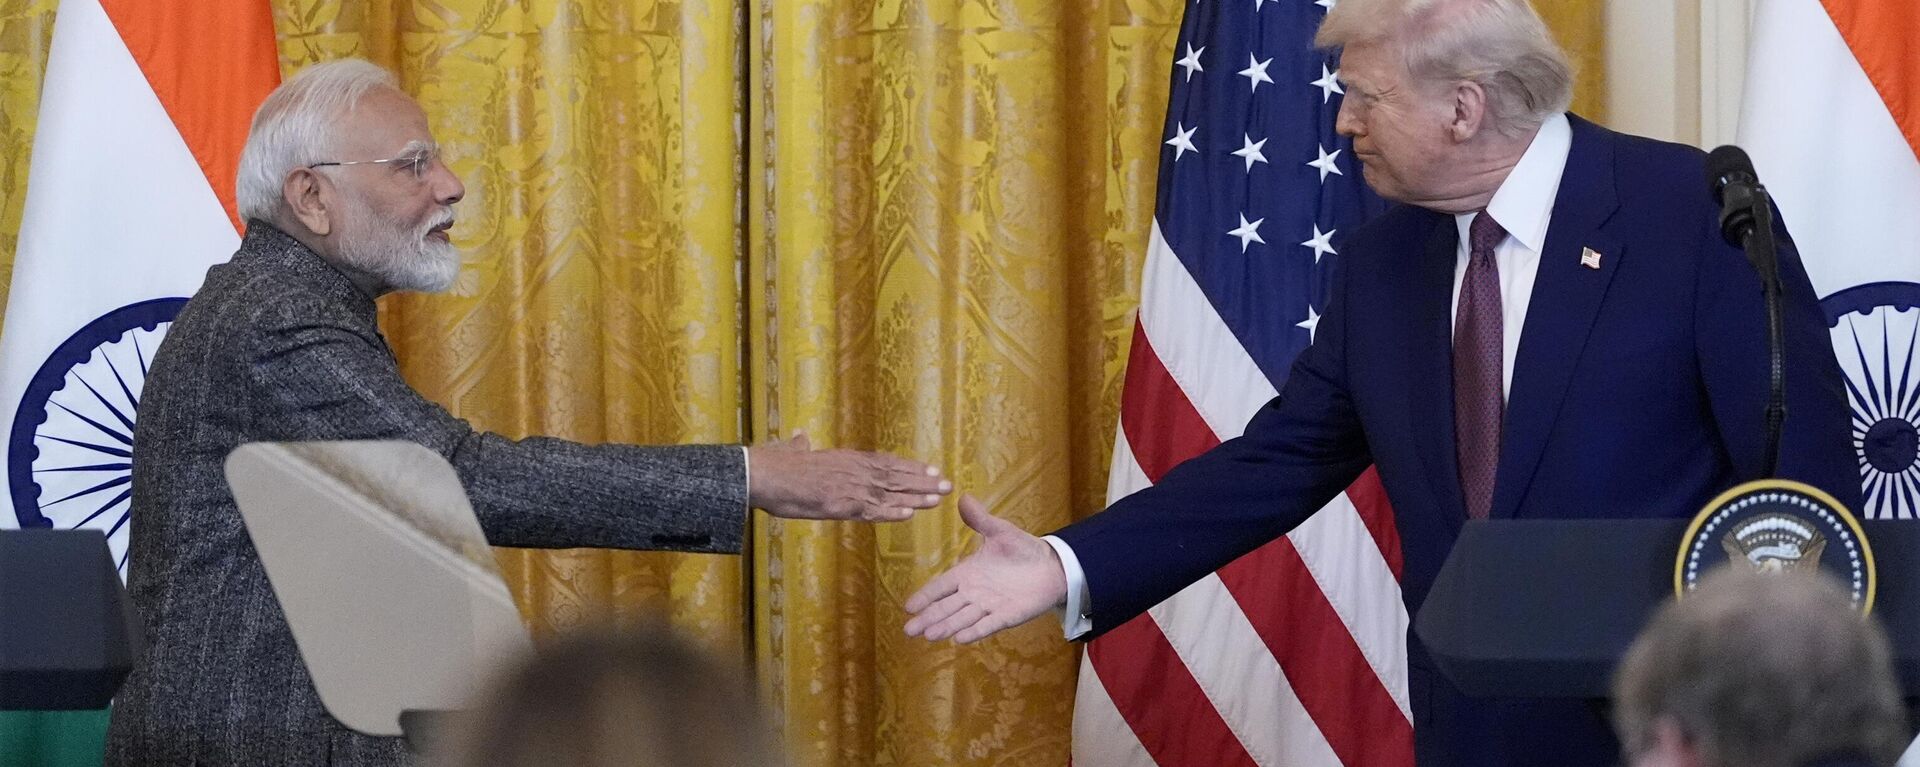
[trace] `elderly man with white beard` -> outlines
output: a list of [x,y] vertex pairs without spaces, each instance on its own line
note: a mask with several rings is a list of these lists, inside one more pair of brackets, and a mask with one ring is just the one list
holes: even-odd
[[447,236],[464,187],[440,156],[420,106],[398,89],[391,74],[367,62],[347,60],[313,66],[289,79],[262,104],[241,157],[237,196],[248,230],[232,261],[214,268],[174,323],[151,365],[134,437],[130,593],[149,640],[113,707],[107,757],[108,764],[407,764],[409,757],[399,740],[353,733],[325,713],[222,474],[223,459],[238,445],[255,441],[406,440],[434,449],[455,467],[490,542],[523,547],[597,547],[738,553],[749,507],[799,519],[901,520],[936,504],[952,486],[927,464],[881,454],[810,450],[803,440],[765,447],[588,445],[542,437],[514,440],[475,430],[406,385],[377,326],[374,298],[393,291],[440,291],[452,285],[461,263]]

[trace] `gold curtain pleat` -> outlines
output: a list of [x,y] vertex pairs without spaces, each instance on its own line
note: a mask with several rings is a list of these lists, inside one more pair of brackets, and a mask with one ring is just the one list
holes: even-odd
[[0,0],[0,320],[4,317],[21,219],[42,80],[57,0]]
[[[1140,263],[1150,225],[1172,48],[1186,0],[273,0],[285,72],[338,56],[362,56],[392,68],[425,108],[450,164],[468,185],[455,235],[469,262],[450,294],[386,298],[382,315],[410,383],[482,429],[594,441],[727,442],[807,431],[818,445],[889,450],[934,461],[996,512],[1031,530],[1046,531],[1101,508]],[[751,658],[797,765],[1057,765],[1066,762],[1077,652],[1048,619],[967,648],[902,637],[905,596],[974,545],[950,503],[901,525],[755,522],[750,584],[735,557],[610,552],[501,550],[508,580],[536,634],[655,611],[731,653],[752,617]],[[10,273],[54,0],[0,0],[0,273]],[[1575,109],[1603,119],[1603,0],[1537,3],[1581,69]]]
[[1605,107],[1607,99],[1606,80],[1606,0],[1534,0],[1534,5],[1571,59],[1575,72],[1575,91],[1572,110],[1585,118],[1604,124],[1608,117]]
[[[749,291],[756,426],[770,432],[805,431],[826,442],[920,455],[946,468],[957,484],[1025,528],[1048,531],[1100,506],[1116,420],[1117,386],[1151,213],[1166,79],[1183,2],[816,0],[756,0],[754,28],[756,225]],[[762,681],[780,713],[797,765],[1059,765],[1067,759],[1076,655],[1052,621],[1039,621],[974,647],[929,644],[901,634],[905,597],[970,544],[951,503],[906,524],[881,526],[768,523],[759,529],[757,652]]]

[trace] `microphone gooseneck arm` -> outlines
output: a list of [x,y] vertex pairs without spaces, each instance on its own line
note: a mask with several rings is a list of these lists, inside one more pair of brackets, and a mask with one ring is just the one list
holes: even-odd
[[1782,293],[1772,208],[1766,188],[1760,183],[1745,152],[1734,146],[1724,146],[1712,151],[1707,162],[1709,185],[1715,200],[1722,205],[1720,221],[1722,235],[1729,243],[1743,248],[1751,264],[1760,278],[1767,321],[1769,393],[1765,411],[1766,440],[1761,477],[1777,476],[1780,446],[1786,414],[1784,340]]
[[1764,477],[1777,477],[1780,446],[1786,410],[1783,311],[1776,242],[1773,232],[1773,215],[1764,187],[1755,186],[1758,192],[1753,211],[1755,225],[1745,239],[1745,247],[1761,278],[1768,325],[1769,367],[1769,395],[1765,413],[1767,433],[1766,450],[1764,454]]

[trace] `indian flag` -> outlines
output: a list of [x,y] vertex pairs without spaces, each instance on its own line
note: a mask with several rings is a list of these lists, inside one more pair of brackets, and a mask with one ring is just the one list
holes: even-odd
[[[5,463],[6,492],[0,495],[0,527],[84,527],[105,530],[124,571],[128,523],[132,436],[146,367],[178,308],[197,288],[207,268],[231,255],[238,245],[240,223],[234,213],[234,173],[252,113],[280,79],[274,31],[268,0],[61,0],[57,13],[41,97],[23,217],[0,342],[0,450]],[[98,763],[105,716],[60,721],[17,714],[0,720],[0,764]]]
[[1854,407],[1853,438],[1864,489],[1865,515],[1875,518],[1920,518],[1920,365],[1920,196],[1920,47],[1920,16],[1910,0],[1760,0],[1754,21],[1749,69],[1738,136],[1783,215],[1821,300]]

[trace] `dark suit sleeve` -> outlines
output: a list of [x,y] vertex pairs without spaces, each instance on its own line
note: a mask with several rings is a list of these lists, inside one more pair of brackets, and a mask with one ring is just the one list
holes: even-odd
[[[1708,400],[1725,449],[1742,480],[1762,477],[1766,438],[1765,410],[1769,393],[1769,364],[1766,317],[1761,281],[1741,250],[1727,245],[1715,230],[1704,233],[1695,318],[1697,351]],[[1775,212],[1781,277],[1785,355],[1787,415],[1784,422],[1778,476],[1817,486],[1851,509],[1861,508],[1860,483],[1851,435],[1852,415],[1825,318],[1796,249]]]
[[253,432],[273,441],[328,440],[405,440],[424,445],[445,457],[458,472],[489,541],[497,545],[537,547],[598,547],[735,553],[740,549],[747,507],[743,454],[738,446],[643,447],[613,444],[592,446],[551,438],[512,439],[476,431],[415,391],[403,381],[382,339],[319,302],[296,302],[257,308],[253,326],[261,332],[250,353],[248,412]]
[[1250,551],[1288,532],[1343,491],[1372,461],[1346,385],[1344,278],[1336,274],[1333,294],[1312,345],[1297,358],[1280,393],[1252,418],[1242,435],[1172,469],[1156,485],[1122,499],[1104,511],[1054,533],[1071,547],[1086,575],[1093,628],[1085,639],[1097,637]]

